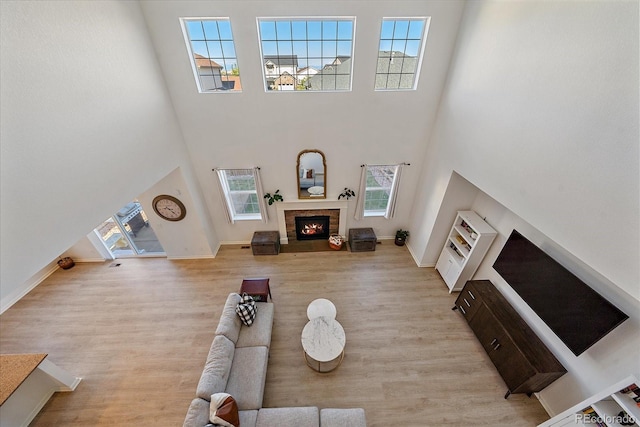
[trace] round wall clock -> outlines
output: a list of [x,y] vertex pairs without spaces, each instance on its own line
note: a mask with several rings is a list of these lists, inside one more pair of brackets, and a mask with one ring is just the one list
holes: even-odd
[[169,221],[181,221],[186,215],[186,209],[183,203],[175,197],[168,195],[159,195],[153,199],[152,205],[155,212],[162,218]]

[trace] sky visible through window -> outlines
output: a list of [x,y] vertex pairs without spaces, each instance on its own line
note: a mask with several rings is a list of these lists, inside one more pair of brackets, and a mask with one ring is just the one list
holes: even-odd
[[[259,18],[258,20],[266,86],[268,90],[351,90],[351,60],[353,48],[354,18],[291,19]],[[293,88],[285,88],[285,83],[295,81]]]
[[330,64],[339,56],[351,57],[352,51],[353,20],[280,20],[260,19],[260,32],[263,55],[297,55],[299,68],[311,66],[319,70],[326,64]]
[[230,21],[225,18],[213,19],[183,20],[187,33],[198,85],[201,92],[228,90],[240,91],[240,77],[235,48],[232,34]]
[[[269,91],[350,91],[352,81],[355,17],[316,17],[310,18],[297,17],[293,18],[257,18],[265,89]],[[197,84],[199,92],[241,91],[240,72],[229,18],[181,18]],[[414,90],[417,86],[425,40],[431,18],[419,17],[404,18],[382,18],[377,57],[375,80],[375,90]]]
[[375,90],[389,90],[414,89],[417,84],[417,73],[420,66],[422,45],[427,20],[423,18],[406,18],[402,19],[386,18],[382,21],[375,86]]

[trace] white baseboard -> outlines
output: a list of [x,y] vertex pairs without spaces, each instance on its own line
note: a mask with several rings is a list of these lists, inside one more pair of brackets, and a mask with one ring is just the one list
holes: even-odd
[[431,268],[435,267],[435,263],[422,263],[420,262],[415,254],[413,249],[411,245],[407,242],[407,244],[406,245],[414,261],[418,267],[425,268]]
[[184,260],[203,259],[214,259],[216,255],[207,255],[195,256],[191,255],[189,256],[170,256],[172,257],[167,256],[168,261],[169,260]]
[[82,377],[75,377],[75,378],[68,390],[59,390],[62,391],[74,391],[82,380]]
[[57,263],[57,260],[54,260],[34,275],[21,286],[0,299],[0,315],[26,295],[48,277],[60,268]]
[[411,245],[408,242],[404,245],[406,245],[408,250],[414,261],[418,267],[422,267],[421,263],[420,262],[416,256],[413,249]]
[[540,393],[536,392],[537,393],[533,393],[545,410],[550,417],[557,415],[555,412],[550,409],[550,407],[545,400],[541,397]]

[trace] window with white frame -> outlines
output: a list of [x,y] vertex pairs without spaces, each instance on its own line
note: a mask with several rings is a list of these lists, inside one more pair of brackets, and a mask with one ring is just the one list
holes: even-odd
[[421,66],[426,36],[430,18],[383,18],[380,35],[375,84],[375,90],[415,90],[417,86],[419,73]]
[[259,198],[253,169],[219,169],[217,172],[221,187],[224,194],[228,209],[232,220],[261,220],[262,216],[260,208]]
[[[313,18],[258,18],[258,27],[265,85],[265,90],[270,91],[290,90],[295,91],[351,91],[353,43],[355,24],[355,17],[315,17]],[[285,72],[293,77],[293,82],[282,83],[281,77]]]
[[388,210],[390,201],[393,195],[399,165],[367,165],[364,198],[364,216],[385,216]]
[[199,92],[204,93],[226,91],[241,92],[240,74],[231,28],[231,24],[228,18],[181,18],[187,48],[190,56],[196,82]]

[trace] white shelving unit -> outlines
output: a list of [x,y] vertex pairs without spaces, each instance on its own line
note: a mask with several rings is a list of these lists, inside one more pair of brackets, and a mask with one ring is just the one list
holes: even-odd
[[471,279],[496,236],[497,232],[473,211],[459,211],[452,226],[440,256],[436,264],[436,268],[443,278],[448,287],[450,292],[462,290],[465,283]]
[[[637,376],[632,375],[616,383],[596,394],[539,425],[538,427],[557,427],[568,426],[589,427],[602,425],[608,427],[622,427],[628,425],[636,427],[640,427],[640,408],[634,400],[628,395],[621,391],[633,384],[640,386]],[[586,420],[584,415],[591,407],[599,418],[598,420]],[[619,415],[622,410],[627,414],[626,420],[630,421],[633,419],[634,424],[622,424]]]

